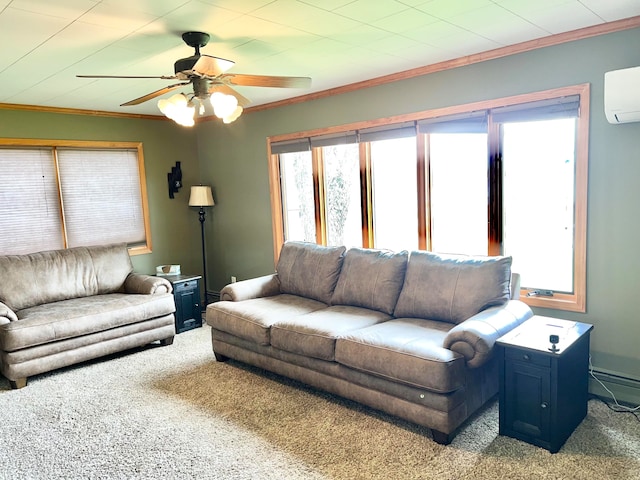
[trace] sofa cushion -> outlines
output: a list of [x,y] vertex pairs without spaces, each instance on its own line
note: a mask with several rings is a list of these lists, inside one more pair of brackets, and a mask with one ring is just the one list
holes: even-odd
[[395,317],[412,317],[443,321],[453,323],[460,323],[486,308],[507,303],[510,295],[510,283],[511,257],[476,257],[457,255],[442,255],[421,251],[411,253],[403,286],[394,313]]
[[280,284],[280,292],[309,298],[329,304],[343,263],[343,255],[346,250],[345,246],[331,247],[303,242],[288,242],[283,245],[276,268]]
[[[125,243],[114,245],[91,247],[80,247],[21,255],[0,256],[0,270],[3,280],[0,284],[0,300],[15,311],[35,306],[68,299],[114,292],[121,289],[127,276],[133,269]],[[11,281],[4,281],[5,277]]]
[[288,294],[280,294],[273,296],[247,300],[240,302],[222,301],[211,304],[207,307],[206,319],[208,324],[213,328],[253,342],[262,345],[270,345],[270,328],[275,322],[286,320],[327,307],[324,303],[311,299]]
[[464,360],[462,356],[444,348],[443,341],[451,325],[441,322],[420,319],[400,318],[344,334],[336,341],[335,358],[337,362],[346,366],[394,381],[435,392],[445,393],[454,391],[464,386]]
[[391,319],[388,314],[364,308],[348,306],[334,306],[274,323],[271,328],[271,345],[276,348],[298,354],[330,361],[334,361],[334,354],[336,337],[347,332],[379,323]]
[[174,298],[172,294],[136,295],[115,293],[66,300],[33,307],[18,311],[19,320],[0,326],[0,350],[11,351],[57,341],[91,334],[143,321],[152,318],[172,314],[175,310]]
[[403,284],[408,255],[408,251],[396,252],[358,248],[353,248],[347,251],[341,272],[331,301],[332,305],[350,305],[373,309],[389,314],[393,313],[397,299]]
[[[126,243],[119,244],[87,247],[87,250],[91,258],[97,285],[98,294],[114,293],[119,291],[124,292],[124,283],[127,278],[133,271],[133,267]],[[157,279],[160,284],[164,279]]]

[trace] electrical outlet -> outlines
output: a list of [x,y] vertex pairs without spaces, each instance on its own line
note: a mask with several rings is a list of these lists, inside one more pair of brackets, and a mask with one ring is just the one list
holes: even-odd
[[237,280],[236,276],[231,276],[231,283],[235,283]]

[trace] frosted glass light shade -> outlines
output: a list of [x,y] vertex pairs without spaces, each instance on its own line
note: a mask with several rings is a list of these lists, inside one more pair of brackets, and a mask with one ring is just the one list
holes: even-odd
[[201,186],[192,186],[191,189],[189,201],[189,206],[214,206],[215,204],[210,186]]
[[215,92],[210,96],[210,101],[213,107],[215,115],[219,118],[223,118],[231,116],[236,110],[238,106],[238,102],[236,96],[224,94],[220,92]]
[[166,116],[182,126],[193,126],[195,123],[194,116],[195,112],[195,108],[185,95],[181,93],[174,95],[168,99],[160,99],[157,104],[161,112]]

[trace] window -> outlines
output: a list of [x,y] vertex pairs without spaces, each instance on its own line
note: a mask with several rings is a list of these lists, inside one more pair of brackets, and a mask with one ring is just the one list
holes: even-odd
[[362,216],[361,197],[359,147],[353,144],[335,145],[322,147],[322,155],[324,174],[324,192],[327,239],[326,245],[345,245],[349,247],[358,247],[363,246],[361,220]]
[[[292,140],[286,136],[269,139],[275,256],[284,240],[304,238],[291,227],[295,222],[290,217],[304,211],[305,239],[322,244],[374,247],[396,250],[420,248],[438,252],[489,255],[510,255],[514,257],[513,270],[521,275],[522,299],[533,306],[579,311],[585,310],[586,209],[589,85],[581,85],[386,119],[389,123],[365,122],[317,132],[298,132]],[[288,172],[291,152],[305,156],[304,197],[299,194],[300,180],[292,180]]]
[[417,146],[415,137],[402,138],[373,141],[370,145],[371,171],[372,175],[373,218],[374,246],[399,251],[404,249],[409,250],[415,250],[419,248],[418,235],[418,198],[416,188],[406,188],[417,184]]
[[142,148],[139,143],[122,143],[35,141],[3,139],[0,143],[0,254],[17,254],[87,245],[127,242],[132,253],[145,253],[151,251]]
[[288,240],[293,240],[309,242],[316,242],[316,234],[314,208],[314,189],[311,151],[284,153],[280,156],[281,173],[282,171],[284,225],[285,235]]
[[[573,253],[575,215],[574,210],[575,134],[576,118],[517,123],[507,123],[503,125],[504,213],[504,253],[514,257],[513,269],[521,273],[523,286],[530,290],[543,289],[567,293],[573,292]],[[528,209],[525,216],[520,210],[524,208]]]
[[486,255],[488,251],[487,218],[487,133],[434,133],[429,135],[428,149],[429,157],[430,181],[428,187],[430,195],[431,243],[431,250],[435,252]]

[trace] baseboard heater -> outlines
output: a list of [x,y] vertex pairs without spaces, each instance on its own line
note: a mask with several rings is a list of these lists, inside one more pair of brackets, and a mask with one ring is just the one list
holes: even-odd
[[[593,394],[605,400],[609,401],[612,392],[615,392],[616,399],[619,404],[634,408],[640,403],[640,379],[628,375],[596,368],[592,368],[593,375],[602,385],[592,379],[590,390]],[[610,387],[611,392],[607,392],[601,387],[606,383]]]
[[617,384],[633,388],[640,389],[640,378],[636,378],[626,375],[597,368],[593,368],[592,371],[595,376],[599,379],[604,382],[608,382]]

